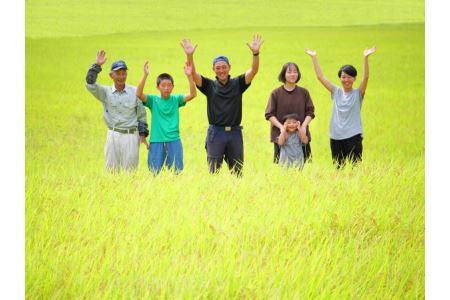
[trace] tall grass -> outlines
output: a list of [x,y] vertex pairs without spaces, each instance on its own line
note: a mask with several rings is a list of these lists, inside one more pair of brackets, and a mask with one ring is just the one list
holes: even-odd
[[[181,135],[184,147],[185,169],[180,176],[165,171],[155,178],[146,168],[146,149],[140,148],[140,164],[137,172],[112,175],[104,171],[103,148],[106,132],[101,115],[101,105],[84,89],[84,76],[98,49],[106,49],[109,63],[122,57],[130,67],[128,82],[135,85],[140,77],[143,60],[150,59],[151,78],[145,92],[156,92],[152,82],[160,72],[171,72],[175,79],[175,92],[187,91],[187,83],[182,72],[184,56],[178,45],[180,38],[189,37],[199,45],[195,56],[198,71],[212,78],[211,59],[219,53],[229,55],[233,76],[242,73],[250,66],[251,55],[245,43],[258,28],[190,30],[186,28],[172,31],[132,33],[83,37],[26,38],[26,298],[289,298],[334,299],[350,298],[385,299],[424,298],[424,26],[419,24],[351,27],[265,28],[260,31],[265,40],[261,53],[261,69],[244,96],[243,119],[245,151],[244,178],[234,178],[225,168],[215,176],[208,175],[204,145],[207,123],[205,97],[200,95],[181,110]],[[364,143],[363,163],[358,167],[336,171],[331,163],[328,133],[331,105],[328,94],[315,78],[310,60],[302,51],[307,47],[318,50],[320,62],[326,76],[337,84],[337,70],[342,64],[352,63],[361,71],[363,48],[375,44],[379,51],[370,58],[371,76],[363,105]],[[302,172],[284,169],[272,164],[272,146],[269,142],[269,127],[264,118],[264,110],[270,91],[279,85],[276,79],[282,64],[290,59],[299,63],[302,74],[300,84],[310,90],[316,109],[316,117],[311,124],[313,160]],[[106,66],[99,78],[99,83],[110,84]]]

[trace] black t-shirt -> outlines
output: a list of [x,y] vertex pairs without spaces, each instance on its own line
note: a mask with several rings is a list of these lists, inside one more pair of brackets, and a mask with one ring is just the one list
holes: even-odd
[[197,87],[207,98],[207,112],[209,124],[220,126],[236,126],[240,125],[242,118],[242,95],[251,83],[247,85],[245,82],[245,73],[239,76],[228,80],[225,85],[221,84],[217,78],[214,81],[208,78],[202,76],[202,87]]

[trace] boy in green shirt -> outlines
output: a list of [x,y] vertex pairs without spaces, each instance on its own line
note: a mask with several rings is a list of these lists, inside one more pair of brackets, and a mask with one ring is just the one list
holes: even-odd
[[171,94],[174,87],[174,82],[172,76],[166,73],[160,74],[157,78],[156,84],[157,88],[160,92],[160,95],[149,94],[147,95],[143,93],[144,86],[149,73],[148,60],[144,65],[144,74],[136,90],[136,96],[142,101],[144,105],[150,109],[152,115],[151,122],[150,142],[148,158],[148,167],[155,175],[159,173],[165,163],[167,168],[174,166],[175,173],[181,172],[183,168],[183,154],[182,145],[179,133],[179,109],[196,96],[196,89],[192,74],[192,64],[188,61],[183,69],[189,81],[190,93],[185,95],[181,94]]

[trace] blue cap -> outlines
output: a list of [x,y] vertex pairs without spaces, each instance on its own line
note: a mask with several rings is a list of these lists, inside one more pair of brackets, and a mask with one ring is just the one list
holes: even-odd
[[111,71],[115,71],[120,69],[124,69],[126,70],[128,69],[126,64],[123,60],[119,60],[114,62],[113,62],[111,66]]
[[225,56],[220,55],[220,56],[215,57],[213,61],[213,67],[217,62],[221,61],[223,61],[226,62],[229,66],[229,61],[227,57]]

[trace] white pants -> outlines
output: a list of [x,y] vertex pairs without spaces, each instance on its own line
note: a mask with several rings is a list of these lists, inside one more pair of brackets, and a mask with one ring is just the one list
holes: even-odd
[[108,130],[107,135],[105,146],[105,165],[107,170],[112,171],[117,171],[122,168],[126,170],[131,170],[137,168],[139,160],[139,135],[137,131],[133,134],[123,134],[112,130]]

